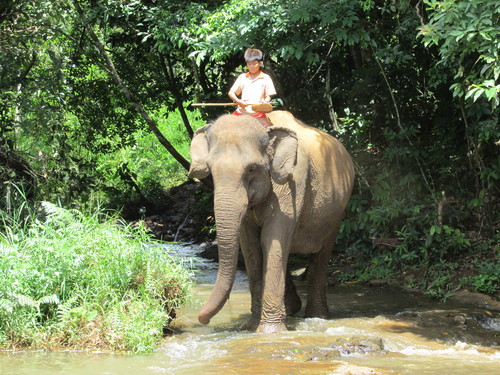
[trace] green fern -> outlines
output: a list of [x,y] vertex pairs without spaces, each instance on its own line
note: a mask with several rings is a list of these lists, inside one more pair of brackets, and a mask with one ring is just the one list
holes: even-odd
[[45,223],[51,224],[49,223],[64,225],[69,225],[77,223],[79,220],[80,213],[76,210],[72,210],[63,208],[47,201],[43,201],[41,204],[44,210],[46,217]]
[[25,295],[15,293],[11,293],[10,296],[18,306],[25,307],[31,307],[37,309],[39,308],[39,304],[37,301],[30,297]]
[[12,302],[6,299],[0,299],[0,310],[4,310],[8,313],[12,313],[14,308],[14,306]]
[[19,306],[24,307],[30,307],[36,309],[40,315],[40,306],[46,304],[59,304],[59,298],[55,294],[43,297],[38,300],[36,300],[31,297],[24,295],[16,293],[11,293],[10,296],[13,301]]
[[150,260],[148,260],[146,264],[146,268],[144,277],[145,289],[148,293],[154,294],[156,288],[155,287],[155,282],[154,278],[152,274],[152,269]]
[[114,310],[108,315],[106,319],[109,323],[115,333],[115,335],[120,336],[122,335],[124,330],[124,326],[122,317],[123,313],[118,310]]
[[79,298],[79,295],[75,295],[63,303],[58,306],[58,309],[57,314],[59,322],[64,323],[65,323],[71,320],[71,311],[76,304]]
[[12,253],[16,252],[17,250],[15,247],[6,245],[7,244],[0,244],[0,254],[3,255],[7,256]]
[[37,301],[39,305],[50,304],[54,304],[58,305],[60,302],[59,297],[58,299],[57,295],[53,294],[54,295],[45,296],[41,298]]

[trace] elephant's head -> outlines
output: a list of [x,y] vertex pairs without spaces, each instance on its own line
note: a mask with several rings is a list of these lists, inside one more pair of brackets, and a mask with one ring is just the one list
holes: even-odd
[[297,159],[297,139],[295,133],[290,129],[272,127],[267,130],[255,119],[250,116],[223,115],[216,122],[200,129],[196,132],[191,144],[192,162],[188,177],[201,179],[207,177],[211,172],[214,183],[214,204],[219,252],[219,269],[217,279],[211,295],[199,314],[199,321],[203,324],[208,324],[210,320],[224,305],[229,296],[234,281],[239,247],[240,226],[248,208],[257,205],[266,199],[272,190],[272,180],[279,184],[284,184],[292,174]]

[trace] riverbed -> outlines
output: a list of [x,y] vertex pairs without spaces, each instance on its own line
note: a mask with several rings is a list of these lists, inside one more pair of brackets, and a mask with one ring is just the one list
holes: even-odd
[[[146,355],[123,355],[100,353],[25,351],[0,353],[0,375],[37,375],[70,374],[74,375],[163,374],[187,375],[210,374],[432,374],[476,375],[500,374],[500,315],[481,306],[450,303],[440,303],[420,295],[413,295],[398,289],[351,284],[340,284],[328,288],[328,300],[332,315],[331,319],[304,319],[302,313],[287,319],[288,333],[268,335],[251,333],[244,329],[249,316],[250,298],[245,273],[240,270],[230,299],[220,313],[216,315],[208,326],[203,326],[197,322],[197,312],[209,294],[214,281],[217,264],[195,257],[196,248],[183,246],[176,249],[177,253],[187,257],[187,262],[197,269],[193,301],[178,312],[178,318],[174,323],[174,334],[165,338],[163,345],[154,353]],[[298,285],[300,297],[305,297],[303,285]]]

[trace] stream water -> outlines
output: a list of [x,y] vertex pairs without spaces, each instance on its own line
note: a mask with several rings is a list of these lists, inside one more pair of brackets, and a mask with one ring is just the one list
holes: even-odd
[[[174,326],[176,334],[166,338],[160,349],[149,355],[124,355],[89,353],[30,351],[0,353],[0,375],[41,375],[64,374],[78,375],[165,374],[185,375],[212,374],[427,374],[481,375],[500,374],[500,314],[475,306],[436,302],[421,296],[413,296],[395,289],[344,284],[329,288],[329,302],[332,313],[332,319],[304,319],[299,316],[287,318],[288,332],[277,335],[252,334],[242,328],[249,317],[249,295],[247,281],[244,272],[238,271],[237,279],[230,299],[220,313],[213,318],[209,326],[201,326],[197,320],[197,312],[209,294],[214,281],[217,264],[196,258],[192,247],[177,247],[178,254],[193,256],[191,263],[198,270],[193,302],[180,311]],[[303,287],[298,285],[299,293],[303,293]]]

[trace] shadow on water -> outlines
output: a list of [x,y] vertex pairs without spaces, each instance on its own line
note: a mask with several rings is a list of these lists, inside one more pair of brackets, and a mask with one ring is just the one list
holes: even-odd
[[[422,374],[487,375],[499,373],[500,356],[499,315],[482,307],[452,303],[440,303],[427,298],[384,287],[372,287],[355,284],[341,284],[327,289],[332,319],[303,319],[303,311],[287,319],[288,332],[277,335],[265,335],[249,332],[244,329],[249,318],[250,300],[245,272],[238,271],[237,279],[229,300],[207,327],[197,322],[198,311],[211,292],[218,264],[197,257],[198,248],[186,246],[178,246],[171,249],[172,255],[184,257],[186,263],[197,270],[193,301],[179,312],[174,324],[175,334],[166,338],[162,347],[153,354],[129,356],[102,354],[25,352],[0,354],[0,375],[21,375],[70,374],[74,375],[157,374],[193,375],[204,374],[351,374]],[[304,285],[299,284],[297,289],[305,302]]]

